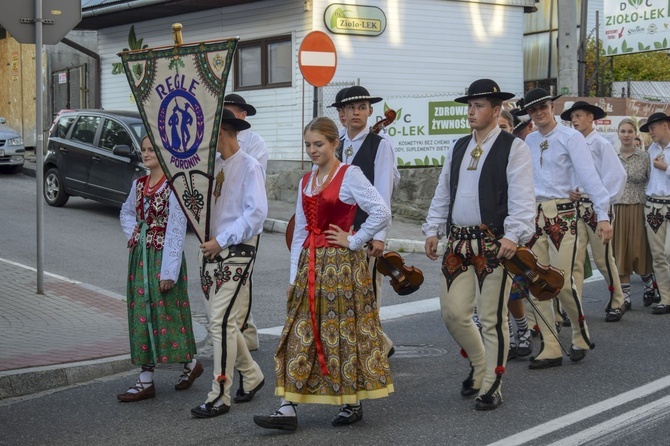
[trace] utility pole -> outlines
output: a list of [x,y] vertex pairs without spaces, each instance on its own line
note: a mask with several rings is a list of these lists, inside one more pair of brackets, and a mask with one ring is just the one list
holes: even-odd
[[577,95],[579,90],[578,87],[578,49],[577,26],[577,0],[558,0],[558,77],[557,81],[559,94],[564,94]]

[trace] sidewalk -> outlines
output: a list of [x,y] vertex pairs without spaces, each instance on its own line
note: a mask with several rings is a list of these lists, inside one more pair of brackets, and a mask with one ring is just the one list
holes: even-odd
[[[0,324],[0,400],[70,385],[133,369],[129,356],[125,297],[73,280],[45,273],[44,282],[44,295],[36,295],[36,274],[34,270],[18,264],[0,259],[0,300],[2,307]],[[423,252],[424,239],[420,224],[394,221],[389,233],[387,249],[400,252]],[[271,200],[269,204],[269,214],[264,226],[266,232],[285,233],[288,221],[295,211],[295,204]],[[199,346],[204,344],[208,330],[202,325],[193,320],[195,336]],[[25,175],[35,176],[35,165],[33,159],[28,159],[23,171]]]

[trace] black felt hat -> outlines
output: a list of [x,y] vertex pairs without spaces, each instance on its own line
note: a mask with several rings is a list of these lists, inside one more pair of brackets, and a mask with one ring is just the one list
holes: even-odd
[[251,105],[246,103],[245,99],[239,95],[235,94],[227,94],[224,99],[224,104],[234,105],[239,107],[246,111],[248,116],[252,116],[256,114],[256,109]]
[[236,118],[232,111],[224,108],[222,115],[221,122],[231,125],[236,131],[239,131],[247,129],[251,127],[250,123],[244,120]]
[[552,96],[543,88],[535,88],[528,91],[524,96],[524,103],[523,110],[527,110],[532,107],[548,100],[553,101],[560,97],[562,95]]
[[658,112],[653,114],[648,118],[648,119],[646,123],[641,126],[639,130],[644,133],[648,133],[650,124],[657,122],[664,121],[670,121],[670,116],[669,116],[662,112]]
[[456,98],[455,101],[461,103],[466,103],[470,100],[485,97],[493,97],[505,100],[515,97],[513,93],[501,92],[500,88],[496,82],[490,79],[480,79],[475,81],[469,86],[466,96]]
[[371,96],[367,89],[361,86],[353,86],[348,88],[344,91],[341,99],[339,103],[342,106],[346,105],[350,103],[362,101],[368,101],[372,104],[379,102],[383,100],[381,97],[375,97]]
[[333,107],[338,108],[344,106],[341,102],[343,98],[345,93],[350,87],[346,87],[341,89],[337,92],[335,99],[335,102],[328,107]]
[[530,124],[531,120],[528,114],[524,111],[518,108],[516,108],[509,111],[513,118],[514,124],[512,134],[516,135],[525,129]]
[[572,112],[578,110],[584,110],[594,115],[594,120],[598,120],[603,118],[606,116],[606,112],[601,108],[597,106],[590,104],[585,101],[577,101],[568,109],[563,112],[560,116],[563,121],[570,121]]

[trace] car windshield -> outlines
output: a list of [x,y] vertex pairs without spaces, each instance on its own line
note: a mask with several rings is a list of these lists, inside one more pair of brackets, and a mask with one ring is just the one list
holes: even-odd
[[147,133],[143,124],[141,123],[137,123],[135,124],[130,124],[131,128],[141,142],[143,138]]

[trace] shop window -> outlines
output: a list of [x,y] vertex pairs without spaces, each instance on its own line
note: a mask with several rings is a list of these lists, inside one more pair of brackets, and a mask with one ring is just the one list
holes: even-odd
[[282,36],[256,40],[240,42],[235,57],[235,67],[234,74],[235,90],[247,90],[267,88],[288,87],[292,86],[292,45],[291,36]]

